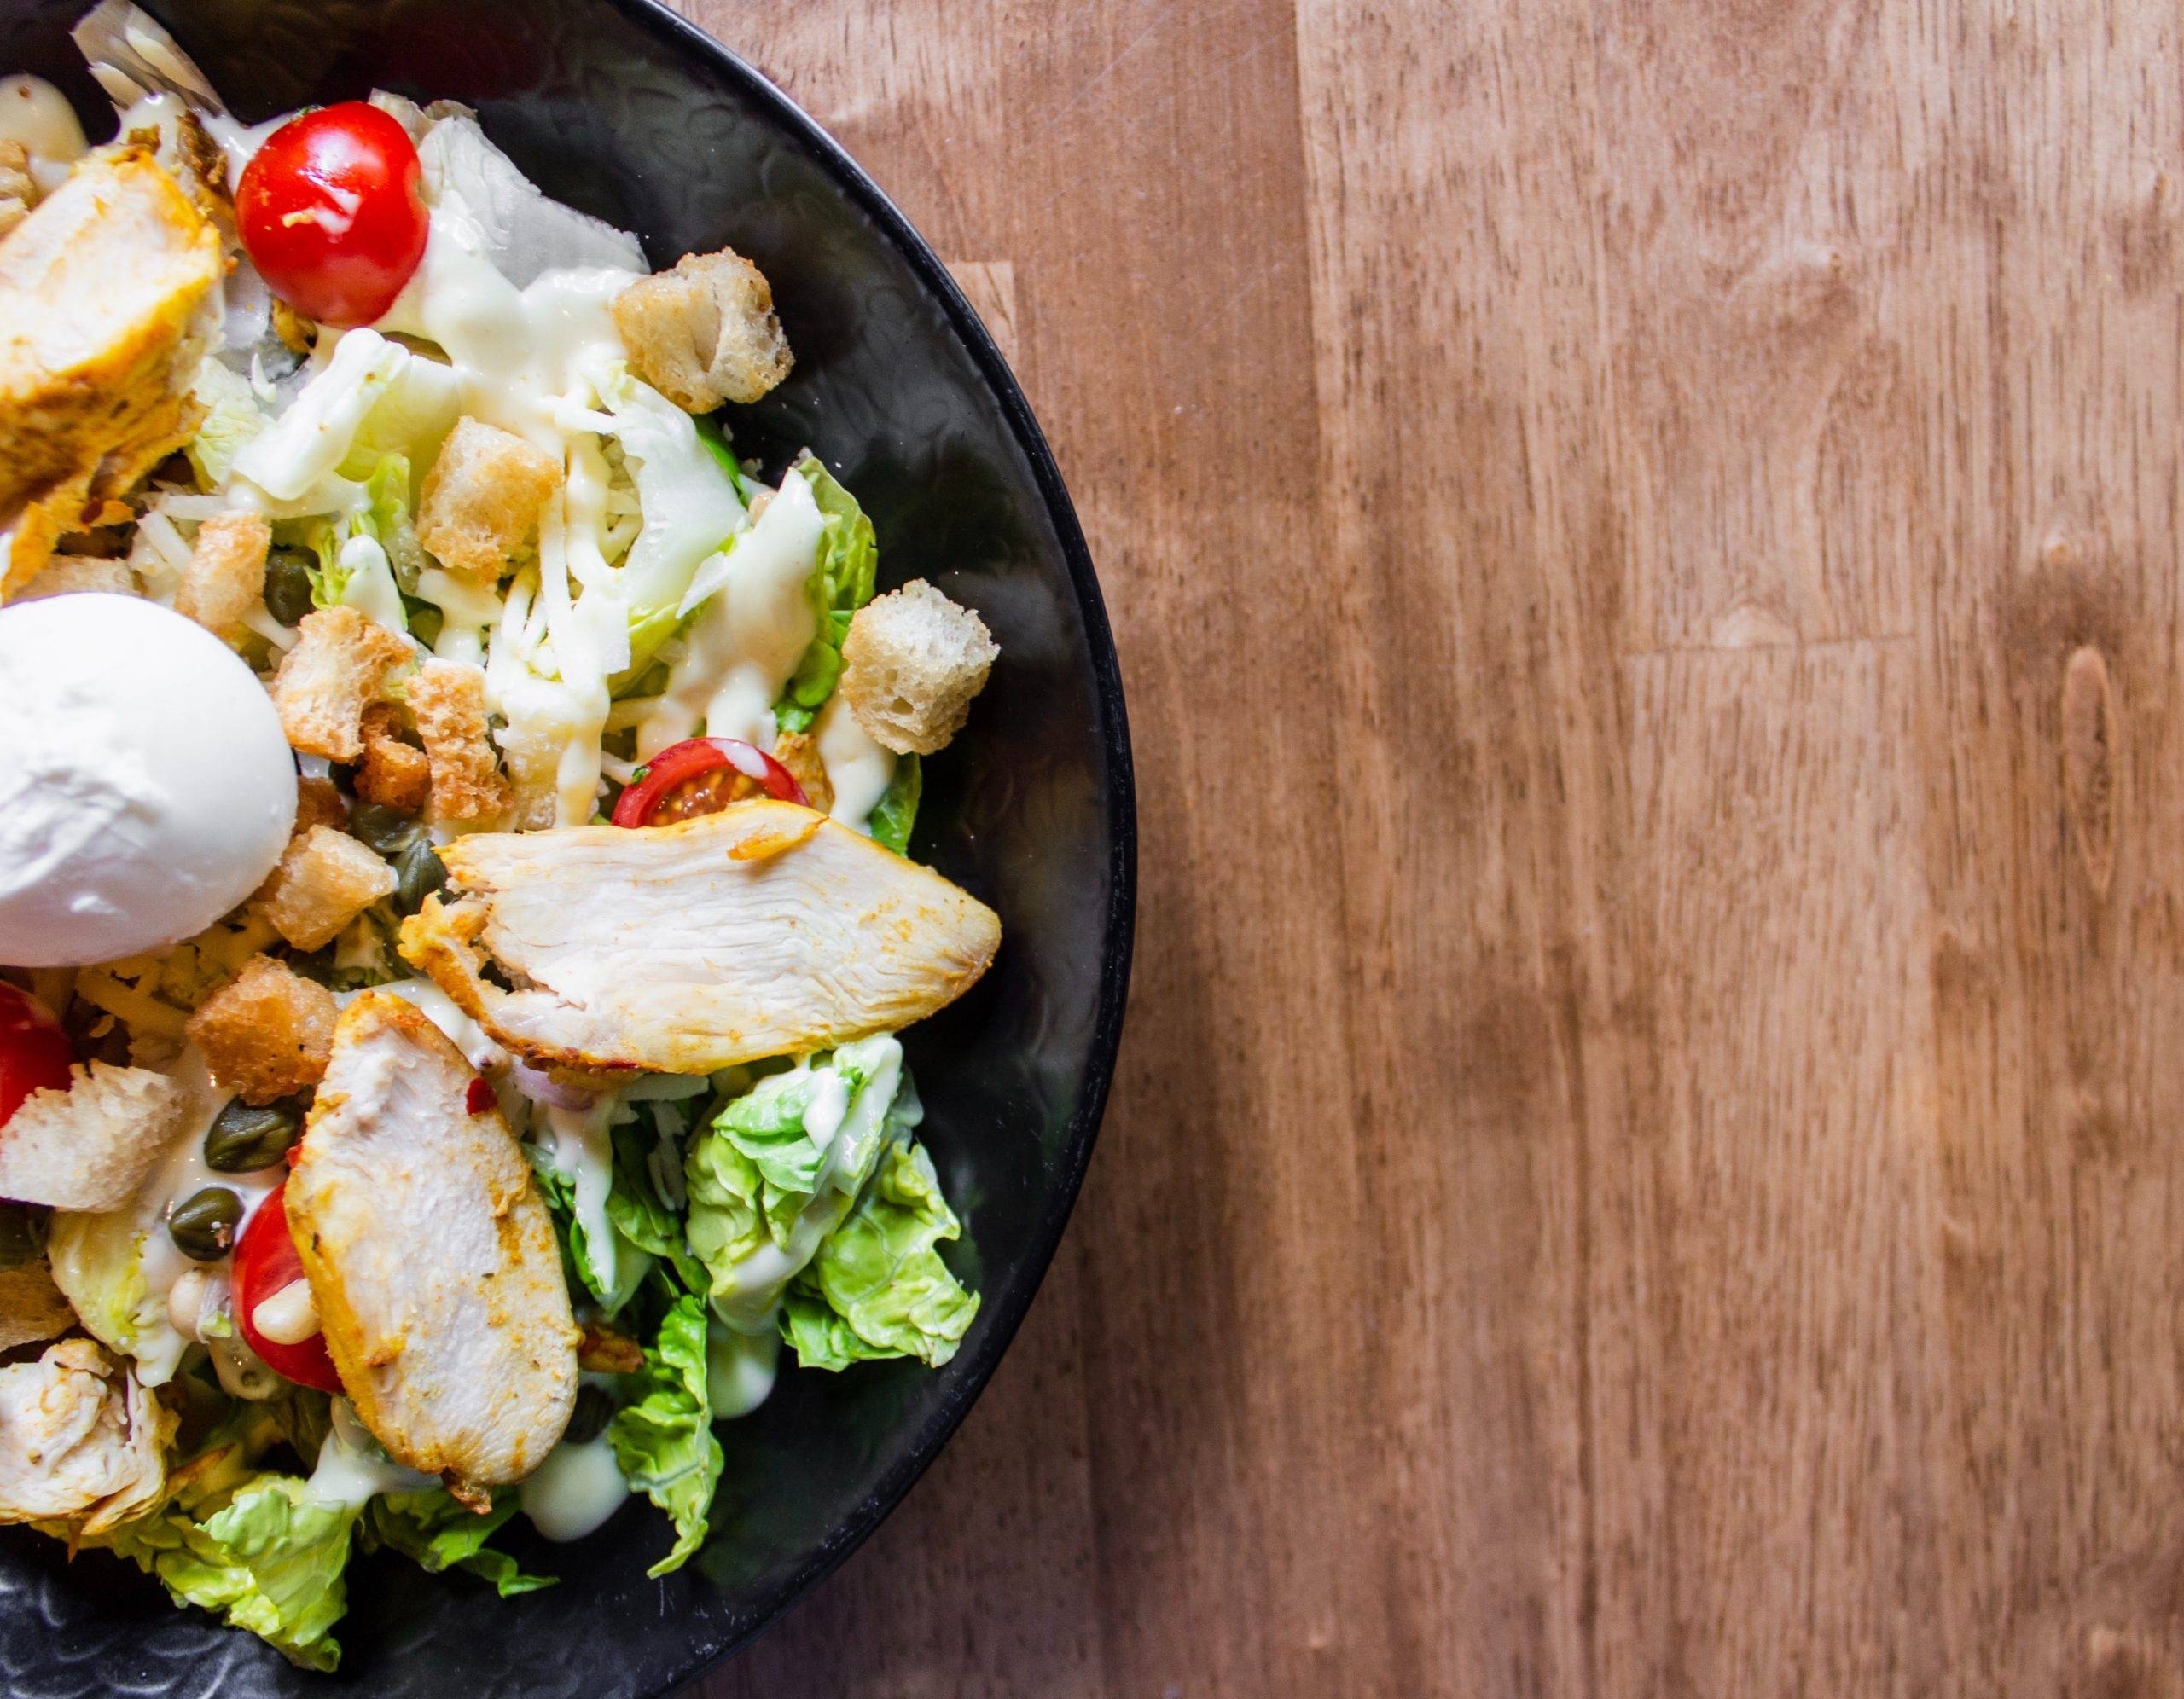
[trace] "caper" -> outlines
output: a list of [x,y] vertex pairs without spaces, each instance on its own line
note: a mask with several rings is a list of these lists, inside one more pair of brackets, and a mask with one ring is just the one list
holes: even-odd
[[33,1261],[44,1251],[50,1217],[45,1210],[19,1203],[0,1203],[0,1270],[16,1268]]
[[238,1099],[230,1100],[215,1117],[204,1139],[204,1158],[211,1168],[223,1173],[247,1173],[271,1167],[281,1161],[299,1137],[301,1116],[298,1108],[293,1103],[279,1102],[256,1108]]
[[600,1436],[616,1410],[615,1400],[601,1388],[590,1383],[580,1387],[575,1399],[573,1410],[563,1437],[568,1443],[584,1444]]
[[397,857],[416,839],[421,826],[414,815],[378,803],[362,803],[351,809],[348,824],[349,832],[385,858]]
[[420,838],[402,853],[396,863],[398,879],[394,899],[397,908],[405,915],[415,913],[427,896],[445,885],[446,870],[428,838]]
[[430,603],[419,601],[406,607],[406,623],[410,636],[429,647],[436,644],[444,627],[444,613],[440,608]]
[[232,1248],[243,1209],[238,1194],[223,1186],[208,1186],[199,1191],[170,1209],[167,1220],[168,1232],[177,1250],[196,1261],[214,1261],[227,1255]]
[[303,549],[284,547],[273,549],[268,559],[264,595],[267,609],[280,624],[294,627],[313,610],[313,600],[310,569],[311,555]]

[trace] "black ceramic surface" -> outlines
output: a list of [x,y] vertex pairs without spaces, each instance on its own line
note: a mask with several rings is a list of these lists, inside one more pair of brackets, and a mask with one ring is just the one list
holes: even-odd
[[[1060,478],[1003,362],[928,249],[836,147],[751,68],[645,0],[154,1],[150,6],[245,118],[386,88],[476,105],[488,130],[549,193],[638,233],[655,263],[731,243],[768,273],[798,361],[784,388],[731,420],[737,445],[777,472],[807,442],[844,477],[876,523],[884,587],[924,576],[983,612],[1003,657],[963,736],[931,763],[915,850],[999,909],[1006,938],[997,965],[970,997],[905,1039],[929,1114],[924,1132],[966,1231],[950,1259],[984,1303],[956,1361],[937,1374],[905,1363],[862,1366],[839,1376],[791,1371],[759,1414],[723,1430],[727,1461],[710,1544],[686,1570],[655,1583],[642,1574],[670,1542],[665,1520],[636,1499],[597,1535],[572,1546],[515,1542],[528,1565],[562,1577],[558,1587],[504,1603],[467,1577],[431,1578],[386,1555],[353,1563],[341,1674],[301,1674],[251,1637],[173,1607],[158,1586],[105,1553],[66,1563],[59,1545],[15,1528],[0,1531],[0,1690],[15,1699],[96,1694],[260,1696],[353,1688],[384,1695],[624,1695],[666,1691],[761,1629],[870,1533],[961,1420],[1019,1322],[1063,1227],[1091,1146],[1119,1035],[1131,930],[1134,816],[1120,683],[1091,567]],[[9,0],[0,20],[0,68],[53,78],[92,119],[105,111],[65,35],[89,0]],[[763,59],[764,9],[750,8],[748,50]]]

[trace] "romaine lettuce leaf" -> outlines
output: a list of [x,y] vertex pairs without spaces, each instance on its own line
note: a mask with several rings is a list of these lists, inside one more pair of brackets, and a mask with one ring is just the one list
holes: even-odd
[[555,1578],[526,1574],[510,1555],[488,1546],[486,1541],[517,1512],[518,1499],[513,1489],[499,1494],[491,1510],[482,1516],[467,1509],[442,1487],[424,1492],[387,1494],[372,1500],[366,1510],[364,1528],[367,1538],[407,1555],[432,1574],[456,1567],[489,1581],[503,1598],[555,1585]]
[[653,1579],[678,1568],[695,1552],[706,1533],[706,1516],[723,1464],[722,1450],[712,1431],[707,1389],[706,1326],[702,1303],[688,1294],[677,1297],[663,1319],[656,1341],[646,1348],[645,1396],[614,1414],[607,1432],[618,1465],[633,1489],[642,1492],[671,1517],[677,1537],[669,1554],[647,1572]]
[[808,730],[816,712],[833,693],[839,675],[841,649],[855,611],[870,600],[875,590],[877,555],[874,528],[854,497],[808,449],[790,468],[805,479],[827,523],[810,586],[819,630],[800,661],[775,710],[777,722],[784,732]]
[[144,1236],[128,1209],[106,1213],[54,1212],[47,1254],[54,1279],[89,1331],[110,1348],[136,1359],[138,1380],[148,1387],[171,1380],[189,1343],[171,1325],[164,1295],[150,1293],[142,1267]]
[[965,1289],[938,1256],[937,1244],[960,1237],[960,1223],[944,1199],[930,1157],[922,1146],[905,1138],[891,1142],[867,1188],[843,1223],[828,1236],[786,1295],[781,1326],[803,1366],[839,1371],[852,1361],[909,1355],[936,1368],[951,1359],[979,1308],[979,1298]]
[[892,780],[868,817],[868,828],[874,840],[905,856],[921,796],[921,767],[920,758],[915,752],[897,757]]
[[208,355],[200,363],[192,386],[192,396],[205,410],[195,436],[185,445],[185,452],[201,484],[208,489],[217,488],[227,479],[237,453],[265,429],[270,422],[247,380]]

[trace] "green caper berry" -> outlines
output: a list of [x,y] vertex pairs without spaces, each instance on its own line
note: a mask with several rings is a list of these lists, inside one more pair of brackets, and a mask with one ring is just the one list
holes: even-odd
[[14,1269],[34,1261],[44,1250],[50,1219],[47,1211],[24,1204],[8,1203],[0,1204],[0,1270]]
[[204,1139],[204,1158],[211,1168],[223,1173],[248,1173],[271,1167],[282,1159],[299,1137],[301,1116],[293,1104],[280,1102],[256,1108],[236,1098],[225,1105],[216,1116]]
[[444,626],[444,612],[439,607],[428,603],[421,603],[408,609],[406,623],[410,636],[430,647],[436,643]]
[[600,1436],[616,1410],[615,1400],[601,1387],[586,1383],[578,1390],[572,1415],[563,1437],[568,1443],[585,1444]]
[[227,1255],[233,1246],[243,1209],[239,1195],[225,1187],[212,1186],[201,1189],[170,1209],[167,1223],[170,1237],[181,1253],[196,1261],[213,1261]]
[[416,840],[421,827],[415,816],[377,803],[362,803],[351,809],[348,831],[380,855],[391,859],[400,855]]
[[421,838],[403,852],[395,865],[398,880],[393,897],[398,910],[406,916],[416,913],[427,896],[444,886],[447,871],[428,838]]
[[289,548],[275,548],[268,558],[264,600],[274,619],[284,626],[294,627],[311,612],[314,605],[309,567],[311,557],[303,550]]

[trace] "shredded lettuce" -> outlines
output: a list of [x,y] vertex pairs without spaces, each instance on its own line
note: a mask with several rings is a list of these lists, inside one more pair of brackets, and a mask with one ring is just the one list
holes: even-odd
[[782,731],[800,732],[808,729],[816,712],[831,696],[839,676],[841,650],[854,612],[871,599],[876,587],[877,552],[874,529],[854,497],[808,449],[792,466],[792,473],[804,478],[827,523],[812,579],[812,594],[819,630],[800,662],[775,711]]
[[855,1361],[908,1355],[935,1368],[951,1360],[980,1305],[944,1264],[935,1246],[960,1237],[960,1223],[945,1202],[928,1151],[902,1136],[888,1145],[869,1184],[844,1222],[823,1241],[809,1265],[793,1282],[786,1296],[781,1325],[784,1336],[804,1366],[838,1371]]
[[519,1499],[512,1490],[498,1495],[491,1511],[480,1516],[459,1503],[442,1487],[423,1492],[387,1494],[372,1500],[366,1510],[363,1532],[368,1539],[404,1553],[432,1574],[458,1568],[491,1582],[502,1598],[555,1585],[555,1578],[527,1575],[512,1557],[485,1544],[516,1512]]
[[370,536],[383,552],[398,585],[404,592],[414,594],[427,560],[416,536],[411,513],[410,463],[404,455],[392,453],[383,455],[365,480],[367,504],[352,520],[354,533]]
[[712,1432],[707,1385],[706,1326],[702,1303],[687,1293],[676,1299],[662,1320],[656,1340],[645,1348],[644,1397],[615,1413],[607,1432],[618,1466],[633,1490],[642,1492],[671,1518],[677,1538],[671,1552],[647,1572],[653,1579],[678,1568],[695,1552],[706,1533],[706,1516],[723,1464],[722,1448]]
[[196,433],[185,446],[185,452],[201,484],[209,490],[224,483],[241,449],[265,430],[270,422],[247,380],[210,356],[202,360],[192,385],[192,395],[205,411]]
[[407,349],[367,328],[344,332],[326,362],[319,367],[291,404],[264,430],[243,444],[232,458],[231,469],[281,502],[302,502],[320,480],[336,476],[363,420],[414,357]]
[[908,855],[908,846],[921,796],[921,763],[915,752],[897,757],[891,781],[870,815],[867,826],[873,839],[902,855]]
[[142,1270],[143,1235],[128,1209],[106,1213],[54,1212],[47,1253],[53,1278],[89,1331],[107,1347],[136,1360],[137,1377],[147,1386],[161,1385],[171,1378],[189,1342],[171,1326],[164,1295],[150,1293]]

